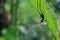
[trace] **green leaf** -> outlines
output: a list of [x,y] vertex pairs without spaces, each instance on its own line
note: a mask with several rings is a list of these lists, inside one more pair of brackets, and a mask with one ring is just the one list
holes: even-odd
[[[56,20],[55,12],[53,11],[52,10],[48,4],[47,4],[46,0],[31,0],[32,3],[37,10],[38,7],[38,11],[41,13],[43,13],[45,19],[48,26],[52,32],[55,37],[56,37],[56,33],[57,29],[56,28],[56,24],[55,20]],[[37,3],[37,1],[38,1],[38,2]],[[49,13],[49,11],[50,11],[50,12]],[[53,15],[52,16],[52,14],[53,14]]]

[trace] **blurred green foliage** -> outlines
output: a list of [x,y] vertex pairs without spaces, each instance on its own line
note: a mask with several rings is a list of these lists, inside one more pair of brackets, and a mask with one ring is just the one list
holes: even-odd
[[[16,25],[14,25],[12,26],[12,25],[9,25],[9,28],[7,29],[6,34],[4,35],[7,40],[15,40],[20,38],[20,40],[41,40],[42,37],[45,36],[46,40],[54,40],[54,37],[53,34],[46,24],[45,25],[43,24],[43,25],[40,22],[41,21],[41,18],[39,12],[37,11],[37,8],[34,7],[34,5],[36,5],[36,7],[37,7],[37,3],[34,4],[33,6],[30,0],[19,0],[18,6],[16,11],[17,11],[16,16],[17,16]],[[59,23],[60,21],[57,21],[59,18],[60,17],[59,15],[60,15],[59,13],[60,13],[60,5],[59,4],[60,4],[60,2],[56,2],[56,0],[46,0],[48,4],[45,5],[46,6],[46,10],[44,9],[43,11],[45,10],[46,11],[46,10],[49,10],[49,12],[52,18],[56,22],[57,21],[57,25],[58,25],[58,30],[60,29],[59,27],[60,23]],[[4,6],[7,13],[8,13],[8,17],[10,22],[12,17],[15,16],[15,15],[11,15],[11,0],[7,0]],[[19,29],[20,26],[23,26],[28,29],[26,29],[26,33],[28,35],[24,36],[21,34],[21,29]],[[14,3],[14,5],[13,5],[14,7],[13,8],[15,7],[14,5],[16,4],[17,0],[13,0]],[[35,34],[36,33],[37,36],[35,37],[36,39],[32,39],[35,38],[33,37],[33,34]],[[57,20],[55,14],[57,15]],[[17,33],[17,32],[20,32],[20,34]],[[48,20],[50,22],[51,20]],[[17,33],[16,35],[14,33]],[[39,1],[38,3],[40,3]],[[45,1],[44,3],[46,3]],[[38,4],[39,6],[40,4]],[[14,18],[12,20],[14,20]],[[36,1],[37,2],[37,0]],[[50,5],[48,6],[48,5]],[[40,8],[38,10],[39,10]],[[47,13],[45,12],[45,13]],[[30,28],[30,27],[32,27]],[[43,3],[42,3],[43,4]],[[51,8],[50,8],[51,7]],[[50,9],[49,8],[50,8]],[[15,9],[14,10],[15,10]],[[15,12],[15,11],[14,11]],[[54,12],[53,12],[54,11]],[[54,14],[55,13],[55,14]],[[46,15],[46,14],[45,14]],[[55,19],[56,19],[56,20]],[[51,22],[52,23],[52,22]],[[33,30],[33,31],[32,31]],[[4,33],[4,32],[3,32]],[[15,35],[15,36],[14,36]],[[35,36],[35,35],[34,35]],[[16,36],[16,37],[15,37]],[[18,37],[18,38],[17,38]],[[3,38],[2,39],[3,39]]]

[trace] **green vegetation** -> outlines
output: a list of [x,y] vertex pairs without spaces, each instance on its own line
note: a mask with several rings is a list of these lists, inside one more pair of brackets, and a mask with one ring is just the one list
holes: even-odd
[[[43,13],[44,14],[44,18],[45,18],[46,22],[51,30],[53,32],[54,36],[56,36],[56,30],[58,30],[56,29],[56,25],[55,25],[56,24],[54,20],[55,20],[55,18],[52,18],[52,16],[50,14],[54,14],[54,11],[52,10],[51,9],[45,0],[38,0],[38,4],[40,4],[40,5],[38,5],[38,9],[39,9],[38,11],[40,11],[40,13]],[[36,3],[37,1],[36,0],[32,0],[32,3]],[[51,10],[51,12],[49,12]],[[35,1],[35,2],[34,1]],[[37,6],[37,5],[36,6]],[[37,8],[37,7],[36,7]],[[55,16],[55,15],[54,16]],[[54,20],[53,19],[54,19]]]
[[[60,2],[58,3],[54,0],[7,0],[4,6],[5,10],[7,11],[8,17],[9,20],[11,24],[9,26],[6,30],[2,30],[2,32],[4,36],[5,37],[3,38],[0,38],[0,40],[5,40],[3,39],[5,38],[7,40],[44,40],[42,39],[47,40],[60,40],[60,37],[57,36],[57,32],[59,33],[60,32],[59,28],[60,30],[60,20],[59,22],[60,18],[59,19],[60,15],[59,12],[60,14],[60,8],[59,10],[60,4],[59,6]],[[43,22],[41,22],[42,19],[41,14],[43,14],[44,18]],[[59,36],[60,34],[58,34]]]

